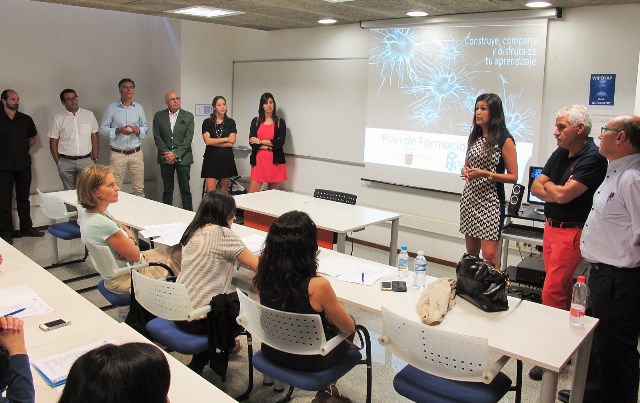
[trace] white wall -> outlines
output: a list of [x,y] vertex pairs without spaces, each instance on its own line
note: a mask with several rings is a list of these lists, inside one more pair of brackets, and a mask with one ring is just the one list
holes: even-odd
[[[137,83],[136,99],[144,105],[150,122],[154,112],[163,108],[163,94],[170,89],[181,91],[183,107],[192,112],[196,103],[210,103],[214,95],[224,95],[231,105],[234,60],[248,60],[368,57],[369,33],[356,25],[267,32],[209,24],[16,0],[4,0],[0,17],[2,32],[9,33],[0,44],[1,62],[0,87],[11,87],[20,92],[21,110],[34,118],[39,131],[38,143],[34,152],[34,188],[39,187],[45,191],[61,189],[61,184],[49,153],[46,133],[51,117],[62,109],[57,96],[61,89],[70,86],[78,90],[82,106],[94,111],[99,121],[107,104],[117,99],[117,81],[124,76],[131,76]],[[556,146],[552,134],[555,112],[565,104],[588,102],[589,75],[593,73],[617,73],[616,107],[593,109],[603,114],[633,112],[640,43],[640,5],[566,8],[563,20],[549,22],[542,120],[543,140],[538,146],[539,162],[543,163]],[[288,157],[289,179],[283,188],[310,195],[315,188],[329,188],[357,194],[359,204],[402,212],[400,242],[408,244],[410,251],[425,250],[427,255],[450,261],[457,261],[464,249],[462,236],[458,232],[459,196],[360,181],[363,167]],[[200,173],[204,145],[199,134],[203,117],[196,117],[191,188],[196,206],[199,201],[202,184]],[[151,135],[144,142],[147,180],[160,179],[155,159],[156,151]],[[355,234],[359,238],[380,244],[388,243],[388,225],[382,225]],[[236,158],[239,174],[249,175],[248,154]],[[329,131],[331,100],[327,100],[327,110],[318,111],[318,122],[326,122]],[[102,140],[101,162],[108,162],[108,143]],[[349,140],[345,139],[343,147],[349,147]]]
[[[549,22],[545,84],[544,89],[542,127],[542,141],[537,147],[539,163],[544,163],[556,146],[552,134],[556,111],[568,103],[588,103],[589,79],[592,73],[617,73],[616,108],[592,108],[596,113],[629,113],[633,111],[637,73],[640,30],[636,22],[640,16],[640,5],[565,8],[563,20]],[[288,157],[289,180],[284,185],[285,189],[312,195],[314,188],[329,188],[357,194],[359,204],[402,212],[400,242],[408,244],[411,251],[424,249],[428,255],[450,261],[457,261],[464,250],[463,237],[458,233],[459,197],[432,191],[420,190],[362,182],[363,167]],[[185,22],[183,26],[183,36],[189,26],[191,48],[212,49],[210,54],[193,52],[194,59],[183,57],[183,91],[185,77],[193,78],[184,70],[187,65],[215,63],[215,78],[201,71],[198,77],[199,83],[194,83],[194,93],[211,98],[218,89],[228,98],[231,92],[229,86],[220,86],[220,82],[229,79],[231,60],[248,60],[367,57],[369,44],[368,32],[356,26],[325,27],[300,30],[261,32]],[[355,234],[359,238],[381,244],[388,243],[388,226],[380,226]],[[249,175],[248,156],[242,155],[236,159],[239,173]],[[331,100],[327,100],[327,109],[318,113],[318,121],[325,121],[329,130]],[[209,43],[216,37],[224,38],[227,42],[221,46],[214,46]],[[350,142],[346,139],[341,146],[348,147]],[[210,91],[208,86],[215,87],[216,91]]]
[[[3,39],[0,43],[1,64],[0,71],[0,88],[13,88],[20,94],[20,110],[34,119],[38,132],[37,143],[31,151],[33,177],[31,193],[37,188],[45,192],[63,189],[49,149],[47,133],[52,117],[64,109],[59,100],[60,90],[73,87],[78,93],[81,107],[92,110],[100,123],[107,105],[119,98],[117,83],[122,77],[131,77],[136,83],[136,100],[143,105],[150,124],[155,111],[164,108],[164,93],[169,88],[179,88],[180,80],[179,55],[171,55],[167,29],[178,30],[177,37],[179,46],[179,21],[169,21],[166,25],[162,18],[18,0],[3,0],[0,24]],[[154,182],[159,173],[153,136],[150,132],[143,142],[149,198],[156,198]],[[107,138],[101,138],[99,162],[109,164],[109,143]],[[32,206],[32,215],[36,226],[47,223],[37,207]]]

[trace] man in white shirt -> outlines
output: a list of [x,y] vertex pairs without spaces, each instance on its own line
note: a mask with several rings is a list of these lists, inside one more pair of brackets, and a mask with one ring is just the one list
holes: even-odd
[[[599,402],[634,403],[638,401],[640,355],[637,348],[640,335],[640,116],[619,116],[607,122],[606,126],[601,128],[599,152],[609,160],[606,176],[593,198],[593,204],[583,230],[580,245],[583,258],[591,263],[589,283],[592,304],[590,313],[600,321],[595,331],[585,393],[584,402]],[[558,396],[561,401],[568,401],[568,391],[564,390]]]
[[77,176],[85,167],[97,161],[99,147],[98,128],[97,121],[92,111],[79,108],[77,93],[72,89],[65,89],[60,94],[60,100],[66,110],[54,117],[48,133],[51,153],[56,164],[65,190],[75,189]]

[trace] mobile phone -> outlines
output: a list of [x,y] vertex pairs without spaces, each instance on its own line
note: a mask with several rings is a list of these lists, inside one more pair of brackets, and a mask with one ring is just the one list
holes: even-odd
[[68,322],[62,319],[58,319],[56,320],[44,323],[39,325],[39,328],[43,331],[48,331],[52,330],[72,324],[70,323],[72,322]]
[[392,290],[392,281],[381,281],[380,286],[381,286],[381,290],[386,291]]
[[392,291],[397,292],[405,292],[407,291],[406,282],[401,280],[397,280],[399,281],[392,281]]

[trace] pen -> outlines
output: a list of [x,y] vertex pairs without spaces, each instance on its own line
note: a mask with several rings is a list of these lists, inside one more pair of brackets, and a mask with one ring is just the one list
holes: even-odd
[[22,308],[17,310],[16,310],[12,312],[8,313],[4,315],[5,317],[14,315],[18,313],[22,312],[26,310],[26,308]]
[[364,284],[365,275],[364,272],[361,274],[361,282]]

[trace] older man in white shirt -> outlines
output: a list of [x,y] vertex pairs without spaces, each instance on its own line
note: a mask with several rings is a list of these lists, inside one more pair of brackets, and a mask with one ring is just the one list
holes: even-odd
[[58,114],[54,117],[48,133],[51,153],[56,164],[65,190],[75,189],[77,176],[85,167],[97,161],[99,148],[98,125],[93,112],[79,107],[78,96],[74,89],[65,89],[60,94],[60,99],[65,108],[64,112]]
[[[589,284],[592,302],[591,314],[601,321],[595,329],[591,358],[585,391],[584,402],[599,402],[634,403],[638,401],[640,355],[637,348],[640,335],[640,116],[620,116],[609,121],[601,130],[599,152],[609,160],[606,177],[594,195],[592,208],[584,227],[581,239],[581,252],[584,259],[591,263]],[[559,392],[559,400],[568,401],[569,396],[566,390]]]

